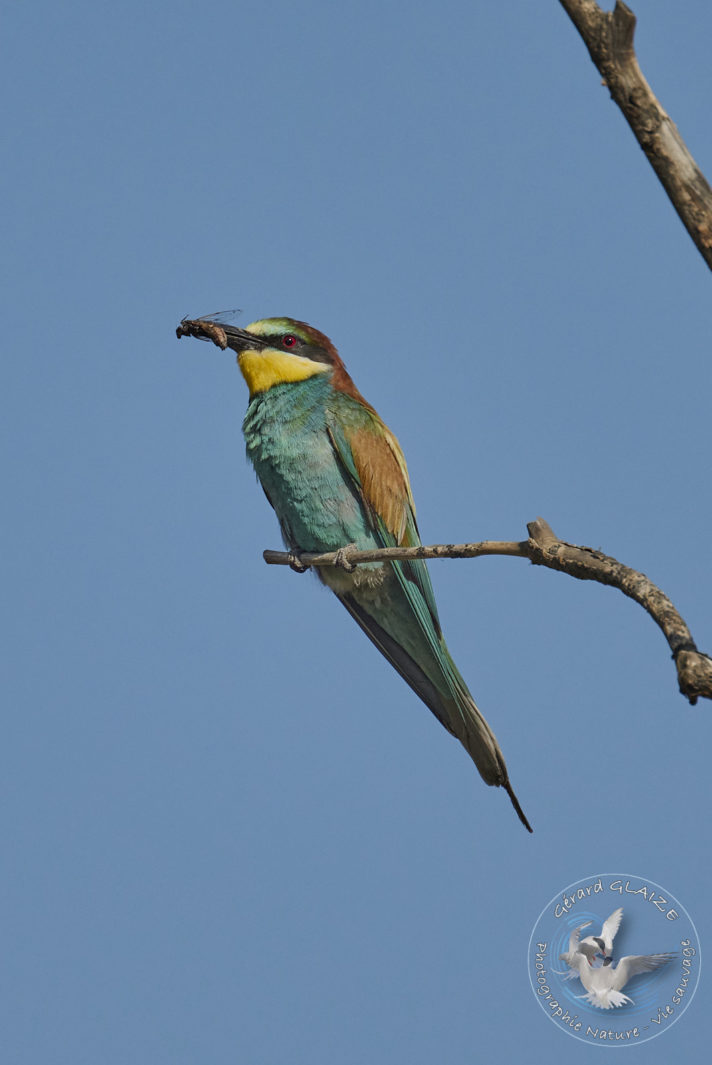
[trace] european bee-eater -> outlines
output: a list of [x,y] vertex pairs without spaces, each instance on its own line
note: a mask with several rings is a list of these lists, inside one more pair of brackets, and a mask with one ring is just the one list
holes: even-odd
[[[177,333],[211,339],[234,350],[251,397],[243,424],[248,456],[278,518],[285,543],[294,552],[330,552],[354,543],[360,549],[420,545],[405,459],[397,441],[371,405],[359,393],[331,341],[317,329],[292,318],[268,318],[242,329],[229,325],[184,320]],[[445,644],[426,563],[419,561],[360,564],[351,572],[339,567],[318,567],[318,577],[331,589],[365,633],[440,721],[465,747],[486,783],[506,789],[522,823],[531,831],[510,784],[505,762],[494,734],[477,707]]]

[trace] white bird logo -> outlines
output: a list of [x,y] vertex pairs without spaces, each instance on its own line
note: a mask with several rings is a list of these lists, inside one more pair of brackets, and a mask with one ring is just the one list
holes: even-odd
[[584,955],[578,954],[577,959],[578,974],[587,993],[583,996],[591,1005],[604,1009],[622,1006],[633,1001],[630,997],[622,993],[622,989],[632,977],[645,972],[655,971],[672,960],[676,955],[669,953],[648,955],[631,955],[622,958],[616,966],[605,964],[598,968],[590,968]]
[[[587,993],[580,997],[586,999],[591,1005],[604,1009],[623,1006],[634,1001],[621,991],[633,977],[642,973],[655,971],[675,958],[675,953],[663,953],[647,955],[631,955],[621,958],[616,966],[612,964],[612,946],[622,918],[623,911],[620,907],[604,922],[600,936],[588,936],[579,942],[580,930],[590,926],[590,921],[576,927],[570,935],[568,952],[558,956],[568,965],[568,971],[564,975],[566,979],[579,978]],[[599,953],[603,956],[602,965],[595,967],[594,961]]]
[[593,966],[594,960],[599,953],[603,955],[604,963],[611,960],[613,941],[620,925],[623,912],[623,908],[618,908],[607,919],[603,924],[600,936],[588,936],[579,942],[579,934],[581,930],[590,926],[593,922],[589,921],[577,926],[571,934],[569,941],[569,951],[559,955],[559,959],[565,962],[569,968],[565,973],[557,972],[557,975],[564,975],[566,979],[574,979],[579,977],[576,959],[576,954],[581,953],[588,959],[589,965]]
[[613,941],[620,925],[623,913],[623,908],[618,908],[609,916],[603,924],[599,937],[588,936],[580,943],[579,951],[586,946],[594,946],[598,948],[602,954],[604,959],[604,965],[608,959],[609,964],[611,962]]

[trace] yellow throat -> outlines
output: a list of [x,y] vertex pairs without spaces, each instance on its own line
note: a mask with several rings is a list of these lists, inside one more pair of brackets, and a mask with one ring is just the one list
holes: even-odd
[[251,397],[258,393],[267,391],[275,385],[305,380],[319,373],[327,372],[332,369],[331,365],[303,358],[277,349],[268,348],[260,350],[250,349],[240,352],[237,359],[240,370],[247,384]]

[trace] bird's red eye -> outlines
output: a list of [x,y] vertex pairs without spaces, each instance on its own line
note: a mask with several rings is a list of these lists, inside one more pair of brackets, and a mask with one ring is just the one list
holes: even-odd
[[283,346],[287,348],[291,348],[295,346],[297,339],[294,335],[288,334],[283,337]]

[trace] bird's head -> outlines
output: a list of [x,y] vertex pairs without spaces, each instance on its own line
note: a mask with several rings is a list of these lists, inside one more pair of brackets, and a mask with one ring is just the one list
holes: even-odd
[[336,349],[328,337],[310,325],[295,319],[283,317],[259,320],[242,329],[229,325],[221,325],[228,346],[236,351],[238,364],[252,396],[267,391],[275,385],[303,381],[318,374],[331,373],[334,387],[351,392],[355,390]]
[[591,937],[599,948],[594,957],[601,957],[603,966],[609,966],[613,960],[611,955],[607,955],[605,941],[600,937]]

